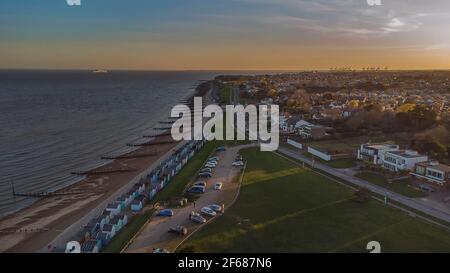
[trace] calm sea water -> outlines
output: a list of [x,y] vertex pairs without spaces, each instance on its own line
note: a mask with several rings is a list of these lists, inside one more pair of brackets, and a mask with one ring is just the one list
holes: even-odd
[[219,72],[124,72],[114,71],[104,74],[95,74],[88,71],[0,71],[0,217],[24,207],[35,201],[31,198],[12,197],[11,182],[13,182],[17,192],[35,192],[59,189],[81,179],[69,173],[78,170],[86,170],[106,163],[99,158],[104,155],[119,154],[129,151],[125,143],[143,141],[142,135],[156,133],[151,129],[158,126],[158,121],[167,119],[172,106],[195,91],[191,89],[201,80],[213,78]]

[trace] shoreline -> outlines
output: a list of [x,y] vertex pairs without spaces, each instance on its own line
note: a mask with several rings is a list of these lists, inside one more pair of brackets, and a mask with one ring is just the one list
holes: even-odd
[[[52,193],[73,192],[73,194],[62,196],[53,196],[39,199],[27,206],[5,216],[0,219],[0,237],[2,241],[0,252],[35,252],[44,249],[67,229],[97,208],[120,191],[143,172],[157,163],[182,142],[174,142],[171,135],[164,135],[165,131],[161,131],[162,136],[158,136],[146,142],[160,144],[148,146],[141,146],[133,151],[120,155],[125,157],[117,158],[101,166],[91,169],[85,177],[70,185],[54,191]],[[198,96],[206,97],[209,90],[205,92],[200,91],[202,83],[199,83],[194,94],[190,95],[189,99]],[[127,172],[109,172],[110,170],[127,168]],[[157,149],[157,155],[143,157],[138,155],[153,153]]]

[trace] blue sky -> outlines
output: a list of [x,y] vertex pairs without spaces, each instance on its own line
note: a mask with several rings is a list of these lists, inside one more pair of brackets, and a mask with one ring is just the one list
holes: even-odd
[[0,68],[85,68],[162,69],[323,69],[336,66],[388,65],[393,68],[446,68],[450,62],[450,0],[382,0],[382,6],[370,7],[365,0],[146,0],[83,0],[80,7],[69,7],[64,0],[0,0]]

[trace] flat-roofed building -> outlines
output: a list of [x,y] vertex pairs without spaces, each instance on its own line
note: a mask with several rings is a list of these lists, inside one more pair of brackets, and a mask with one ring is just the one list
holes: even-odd
[[415,164],[414,170],[410,173],[414,176],[420,179],[423,179],[434,184],[441,186],[450,185],[450,166],[442,164],[436,161],[428,161],[426,162],[422,162]]
[[398,171],[408,170],[412,171],[417,163],[425,162],[428,161],[428,156],[419,154],[417,151],[411,150],[400,150],[396,151],[389,151],[384,154],[382,167],[391,171],[397,172]]
[[382,164],[385,153],[391,151],[397,151],[399,150],[399,146],[395,144],[383,143],[369,143],[365,144],[362,144],[358,150],[357,154],[357,158],[364,161],[369,162],[373,164]]

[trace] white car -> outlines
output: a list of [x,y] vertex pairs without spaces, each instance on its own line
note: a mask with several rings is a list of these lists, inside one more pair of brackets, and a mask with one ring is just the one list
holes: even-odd
[[218,212],[222,212],[222,206],[220,206],[216,204],[212,204],[212,205],[207,206],[216,212],[216,213]]
[[217,164],[210,163],[206,163],[204,166],[204,168],[215,168]]
[[217,182],[219,183],[215,183],[214,188],[214,190],[221,190],[223,185],[221,182]]
[[204,207],[201,209],[201,213],[210,217],[213,217],[217,215],[215,211],[209,207]]
[[232,166],[244,166],[244,163],[241,161],[236,161],[232,163]]

